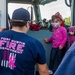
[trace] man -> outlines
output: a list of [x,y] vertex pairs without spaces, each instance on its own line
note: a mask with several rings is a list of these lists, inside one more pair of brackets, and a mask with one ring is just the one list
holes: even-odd
[[75,41],[72,46],[70,48],[66,53],[61,63],[58,68],[54,74],[55,75],[75,75]]
[[34,75],[34,67],[37,62],[39,74],[42,75],[49,75],[48,73],[48,69],[46,64],[45,51],[41,43],[37,40],[27,35],[26,34],[29,29],[30,25],[30,15],[28,11],[22,8],[18,8],[20,9],[16,9],[13,13],[11,21],[12,29],[10,30],[5,31],[0,33],[0,64],[1,62],[0,71],[0,75]]

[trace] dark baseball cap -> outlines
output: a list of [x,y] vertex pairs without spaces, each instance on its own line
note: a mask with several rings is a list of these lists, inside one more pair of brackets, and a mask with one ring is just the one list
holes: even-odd
[[30,21],[30,15],[28,11],[29,10],[23,9],[25,8],[21,8],[14,10],[12,17],[12,19],[17,21],[17,20]]

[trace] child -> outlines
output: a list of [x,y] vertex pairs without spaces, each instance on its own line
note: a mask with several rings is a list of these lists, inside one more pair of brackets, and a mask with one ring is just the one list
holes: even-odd
[[68,34],[68,49],[75,41],[75,26],[71,26],[73,27],[69,27],[67,30]]
[[44,41],[47,42],[52,42],[52,48],[50,56],[50,63],[49,68],[50,70],[49,71],[51,75],[53,73],[52,69],[53,70],[54,63],[56,55],[59,57],[55,60],[58,60],[58,65],[59,65],[62,59],[62,51],[64,46],[65,46],[67,39],[67,30],[64,28],[66,27],[60,26],[62,22],[62,21],[57,15],[53,15],[55,16],[52,16],[52,21],[53,31],[53,35],[49,38],[45,38]]

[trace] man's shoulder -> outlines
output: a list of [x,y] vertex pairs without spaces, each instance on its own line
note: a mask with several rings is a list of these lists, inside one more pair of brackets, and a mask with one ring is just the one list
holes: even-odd
[[0,31],[0,35],[5,34],[9,32],[10,32],[10,30],[6,30],[1,32]]
[[27,37],[29,37],[29,41],[32,43],[36,43],[40,44],[41,42],[37,39],[33,37],[29,36]]
[[40,46],[43,46],[41,42],[37,39],[28,35],[27,34],[28,41],[28,45],[33,46],[38,46],[36,47]]

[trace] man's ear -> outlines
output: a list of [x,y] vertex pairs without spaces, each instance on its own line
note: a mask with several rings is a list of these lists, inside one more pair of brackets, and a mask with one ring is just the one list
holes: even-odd
[[28,21],[25,26],[28,27]]
[[27,23],[25,26],[27,27]]
[[27,28],[27,23],[25,25]]

